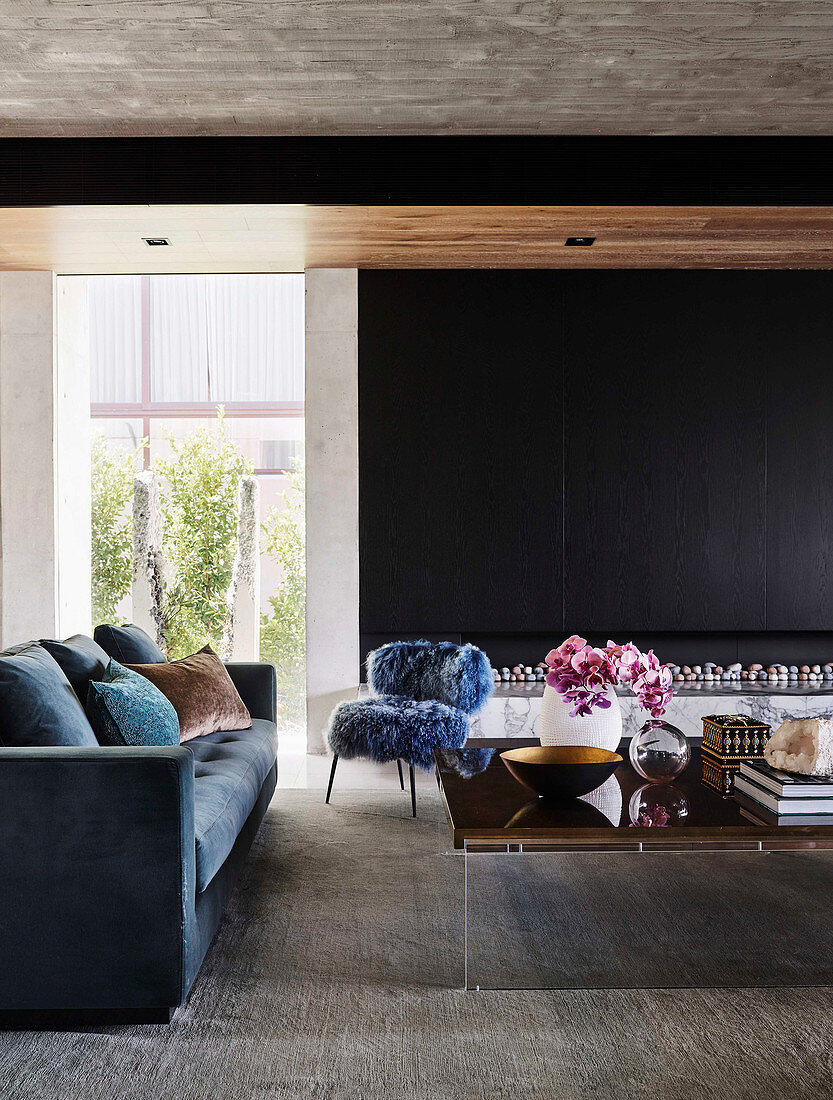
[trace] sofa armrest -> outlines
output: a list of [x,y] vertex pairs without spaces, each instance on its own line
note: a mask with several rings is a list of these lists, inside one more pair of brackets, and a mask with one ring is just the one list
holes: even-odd
[[225,666],[236,688],[252,717],[267,720],[273,723],[277,722],[277,696],[275,667],[270,664],[263,662],[256,663],[232,662]]
[[188,937],[193,934],[195,893],[194,768],[192,752],[179,746],[162,748],[0,748],[0,927],[3,933],[3,965],[0,969],[0,1010],[152,1009],[177,1006],[184,998]]

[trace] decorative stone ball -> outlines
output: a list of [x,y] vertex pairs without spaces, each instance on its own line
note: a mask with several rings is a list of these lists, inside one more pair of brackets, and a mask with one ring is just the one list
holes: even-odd
[[800,672],[797,678],[801,681],[807,681],[809,678],[809,674],[810,673]]
[[742,670],[742,666],[740,662],[736,662],[727,666],[727,670],[731,672],[740,671]]
[[759,674],[757,671],[752,670],[748,672],[748,677],[750,681],[757,681]]
[[685,674],[685,677],[686,681],[695,681],[697,676],[693,673],[689,672],[689,673]]
[[527,675],[532,674],[533,670],[531,666],[525,666],[524,669],[524,673]]
[[821,666],[817,664],[814,664],[811,668],[811,672],[816,673],[816,674],[821,672]]
[[753,663],[748,666],[750,672],[754,671],[755,672],[760,672],[764,667],[759,663]]
[[713,670],[715,674],[722,675],[722,674],[724,670],[723,666],[719,665],[716,665]]
[[674,681],[679,682],[685,680],[685,676],[682,672],[678,672],[673,675]]
[[695,665],[691,666],[691,671],[696,674],[700,674],[702,671],[702,669],[700,665]]
[[704,663],[703,668],[706,670],[713,670],[716,666],[716,662],[708,661]]
[[746,680],[750,677],[750,673],[746,670],[742,670],[740,674],[742,680]]
[[808,674],[811,670],[809,665],[802,665],[799,670],[801,673]]
[[681,669],[682,673],[687,676],[692,673],[692,668],[687,665],[683,665]]
[[697,682],[698,681],[703,681],[705,677],[705,674],[701,672],[695,674]]
[[704,674],[705,681],[709,682],[713,682],[715,678],[713,674],[709,669]]

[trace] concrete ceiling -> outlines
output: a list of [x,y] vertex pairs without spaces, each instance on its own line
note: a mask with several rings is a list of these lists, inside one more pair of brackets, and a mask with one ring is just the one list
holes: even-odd
[[833,106],[833,5],[827,0],[548,0],[395,0],[0,0],[0,136],[265,134],[830,134]]

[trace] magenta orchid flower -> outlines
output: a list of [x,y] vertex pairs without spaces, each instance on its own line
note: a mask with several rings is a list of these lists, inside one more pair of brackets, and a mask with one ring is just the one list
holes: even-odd
[[546,658],[548,669],[545,681],[574,706],[570,716],[587,716],[595,709],[607,709],[612,705],[607,693],[610,687],[621,684],[630,686],[639,699],[641,706],[655,718],[662,717],[673,696],[673,679],[669,665],[662,665],[652,650],[645,655],[631,642],[621,645],[609,640],[603,649],[593,648],[579,635],[572,635],[557,648],[550,651]]

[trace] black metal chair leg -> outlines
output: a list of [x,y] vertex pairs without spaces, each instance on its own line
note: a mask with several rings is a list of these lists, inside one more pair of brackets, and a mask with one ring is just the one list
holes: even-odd
[[401,790],[405,790],[403,774],[401,759],[397,759],[397,763],[400,785]]
[[409,765],[411,797],[412,805],[412,816],[416,818],[416,799],[415,782],[414,767],[412,763]]
[[334,755],[333,758],[327,791],[326,796],[325,803],[329,804],[331,792],[338,760],[338,755]]

